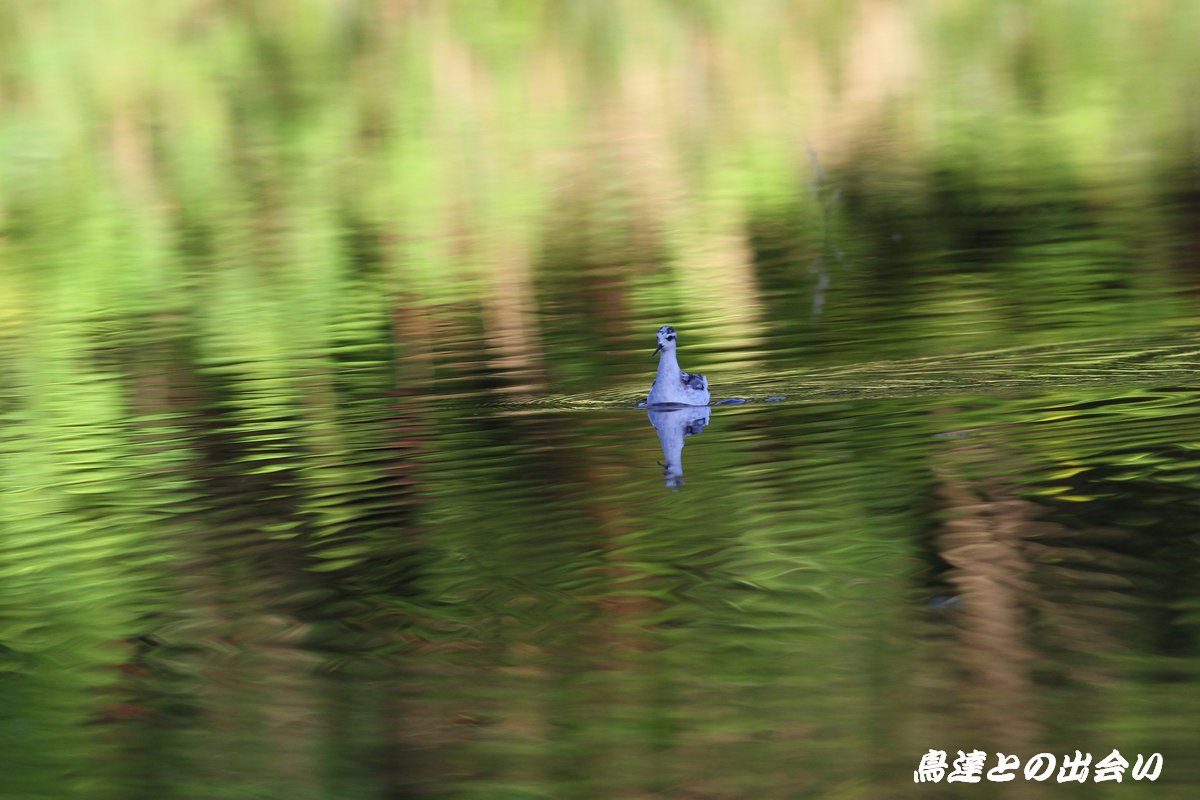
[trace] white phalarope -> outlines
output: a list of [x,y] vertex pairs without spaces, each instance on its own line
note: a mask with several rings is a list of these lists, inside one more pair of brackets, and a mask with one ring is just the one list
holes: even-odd
[[676,356],[677,345],[675,328],[663,325],[657,332],[658,345],[654,354],[661,353],[655,380],[649,392],[647,402],[648,406],[675,405],[705,406],[710,404],[710,392],[706,377],[701,374],[691,374],[681,371]]

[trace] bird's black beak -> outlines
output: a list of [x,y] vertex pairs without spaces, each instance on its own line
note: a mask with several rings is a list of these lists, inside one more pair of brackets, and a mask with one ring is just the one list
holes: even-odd
[[652,357],[657,354],[663,349],[663,345],[660,343],[657,348],[656,348],[652,354]]

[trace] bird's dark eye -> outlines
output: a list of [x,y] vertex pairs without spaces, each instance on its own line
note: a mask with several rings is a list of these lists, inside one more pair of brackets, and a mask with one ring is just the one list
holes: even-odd
[[674,334],[671,334],[666,337],[668,341],[674,341],[676,337],[675,336]]

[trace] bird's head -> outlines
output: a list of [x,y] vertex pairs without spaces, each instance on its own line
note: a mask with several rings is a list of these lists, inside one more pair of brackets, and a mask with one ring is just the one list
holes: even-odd
[[676,350],[676,333],[674,328],[670,326],[662,326],[657,333],[657,339],[658,345],[653,354],[657,354],[661,351],[665,351],[670,352]]

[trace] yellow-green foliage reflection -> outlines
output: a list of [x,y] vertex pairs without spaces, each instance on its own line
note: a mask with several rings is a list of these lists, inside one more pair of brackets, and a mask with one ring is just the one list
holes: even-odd
[[[1193,684],[1197,638],[1195,323],[1200,7],[1196,3],[575,1],[102,0],[3,4],[0,11],[0,771],[16,798],[741,797],[925,797],[908,775],[928,747],[1162,752],[1182,797],[1196,786]],[[634,405],[648,387],[653,330],[671,322],[721,399],[788,395],[789,403],[714,409],[711,426],[688,443],[685,491],[664,493],[654,431]],[[1121,797],[1153,796],[1161,786],[1125,785]]]

